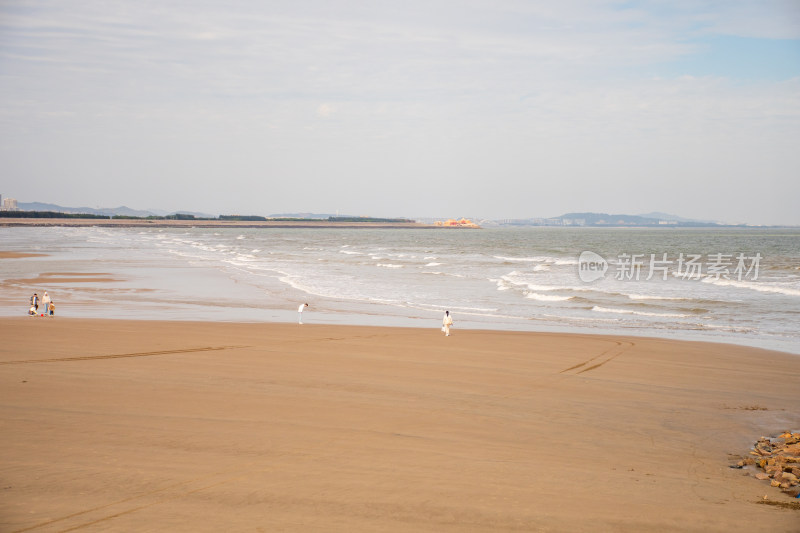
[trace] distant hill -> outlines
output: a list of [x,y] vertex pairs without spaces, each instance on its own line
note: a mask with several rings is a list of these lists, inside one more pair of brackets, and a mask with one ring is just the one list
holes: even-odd
[[646,218],[656,219],[668,221],[672,221],[690,223],[715,224],[722,224],[720,221],[706,220],[691,219],[669,214],[661,212],[653,212],[644,214],[637,215]]
[[613,214],[589,212],[571,212],[557,217],[545,218],[537,218],[497,221],[501,225],[524,226],[578,226],[601,227],[712,227],[725,225],[716,222],[687,219],[663,213],[651,213],[643,215]]
[[299,212],[297,213],[287,213],[275,214],[267,215],[267,218],[288,219],[327,219],[331,217],[339,216],[335,214],[323,214],[303,212]]
[[326,220],[330,218],[359,218],[355,215],[324,213],[325,214],[304,212],[300,212],[298,213],[287,213],[267,215],[267,218],[280,219],[322,219]]
[[25,211],[38,211],[42,212],[49,211],[74,214],[88,214],[108,216],[132,216],[137,217],[162,216],[179,213],[182,214],[190,214],[200,218],[212,218],[212,215],[196,212],[185,211],[171,212],[159,210],[138,210],[123,206],[111,208],[69,207],[60,206],[56,204],[37,202],[18,202],[18,209]]
[[585,212],[583,213],[568,213],[556,218],[571,220],[583,220],[585,225],[658,225],[660,219],[634,215],[613,214]]

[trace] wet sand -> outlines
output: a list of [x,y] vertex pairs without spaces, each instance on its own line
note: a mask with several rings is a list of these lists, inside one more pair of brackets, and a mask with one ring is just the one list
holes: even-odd
[[728,468],[734,456],[745,455],[757,437],[800,427],[800,357],[739,346],[628,337],[457,330],[447,339],[437,329],[385,328],[283,324],[190,323],[24,317],[0,319],[0,450],[0,531],[798,531],[800,510],[759,502],[791,503],[789,498],[747,472]]
[[0,259],[17,259],[21,258],[42,257],[46,256],[48,254],[34,253],[17,252],[7,251],[0,251]]

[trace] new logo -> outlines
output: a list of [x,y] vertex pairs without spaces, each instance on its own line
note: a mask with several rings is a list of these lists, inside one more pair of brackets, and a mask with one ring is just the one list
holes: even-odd
[[588,283],[595,281],[604,277],[608,267],[608,263],[603,257],[596,253],[591,251],[585,251],[580,254],[578,263],[579,273],[579,277],[583,282]]

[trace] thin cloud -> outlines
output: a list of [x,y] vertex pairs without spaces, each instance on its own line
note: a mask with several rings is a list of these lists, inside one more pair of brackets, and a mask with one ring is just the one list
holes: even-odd
[[[171,190],[195,190],[197,181],[211,185],[223,175],[230,186],[268,196],[276,205],[242,205],[242,210],[283,211],[288,202],[304,210],[329,210],[325,201],[363,202],[352,211],[405,215],[439,215],[428,184],[457,176],[460,185],[450,198],[487,215],[519,217],[540,213],[557,199],[590,190],[603,197],[587,176],[599,173],[608,186],[680,170],[680,179],[699,183],[722,171],[732,178],[732,191],[750,188],[744,170],[764,166],[791,192],[799,161],[785,141],[800,136],[798,77],[776,81],[746,72],[738,80],[694,66],[688,78],[685,60],[698,57],[708,36],[800,39],[797,2],[575,1],[548,3],[509,0],[494,2],[407,2],[400,4],[353,2],[111,3],[11,2],[0,3],[0,149],[4,155],[3,175],[14,175],[16,197],[33,199],[43,191],[52,191],[50,175],[75,184],[63,194],[90,195],[112,167],[120,181],[149,178],[154,187],[169,182]],[[388,182],[405,184],[407,192],[373,198],[342,193],[377,175]],[[211,211],[207,198],[186,193],[175,208]],[[116,203],[135,204],[141,188],[120,185]],[[796,213],[782,193],[765,219],[779,212]],[[292,182],[332,188],[317,200]],[[547,176],[547,185],[535,185],[530,176]],[[741,193],[736,201],[745,204],[750,195],[772,192]],[[291,181],[265,185],[264,176]],[[690,143],[711,146],[706,156]],[[748,144],[759,146],[760,153],[746,153]],[[628,198],[646,198],[631,188]],[[597,152],[599,145],[618,158]]]

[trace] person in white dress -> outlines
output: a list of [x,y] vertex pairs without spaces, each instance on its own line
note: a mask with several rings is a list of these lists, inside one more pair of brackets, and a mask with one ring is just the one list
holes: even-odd
[[450,328],[453,324],[453,320],[448,309],[445,313],[442,324],[442,330],[446,336],[450,336]]
[[305,307],[309,307],[307,303],[306,303],[299,305],[298,312],[299,324],[303,324],[302,317]]

